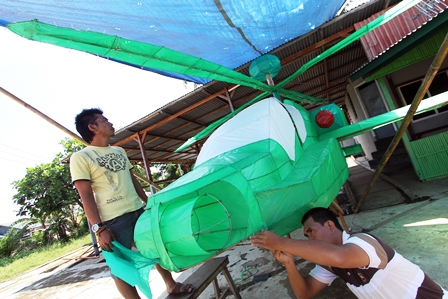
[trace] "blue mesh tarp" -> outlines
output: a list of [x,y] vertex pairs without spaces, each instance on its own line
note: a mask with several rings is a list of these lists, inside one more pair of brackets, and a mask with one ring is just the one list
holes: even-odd
[[[69,1],[47,0],[2,0],[0,6],[0,25],[36,19],[48,24],[85,31],[92,31],[162,46],[211,61],[229,68],[234,69],[279,46],[314,29],[333,18],[345,1],[341,0],[279,0],[275,1],[231,0],[192,0],[182,1],[176,0],[126,1],[99,1],[83,0]],[[165,75],[205,84],[208,80],[199,78],[161,72]]]

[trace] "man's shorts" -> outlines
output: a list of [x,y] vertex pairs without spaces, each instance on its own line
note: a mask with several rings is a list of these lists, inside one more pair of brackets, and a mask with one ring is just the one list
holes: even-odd
[[112,233],[116,241],[117,241],[124,246],[131,249],[134,244],[134,229],[137,221],[140,215],[144,212],[143,206],[142,208],[132,212],[127,213],[105,222],[104,223],[106,226]]
[[[124,246],[130,249],[134,246],[134,229],[137,221],[140,215],[144,212],[143,206],[142,208],[132,212],[127,213],[110,220],[103,222],[107,226],[114,236],[115,240]],[[119,279],[119,278],[111,273],[112,279]]]

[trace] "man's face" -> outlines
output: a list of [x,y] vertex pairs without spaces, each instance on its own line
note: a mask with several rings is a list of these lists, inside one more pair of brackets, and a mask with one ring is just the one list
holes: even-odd
[[97,116],[93,124],[94,124],[97,131],[97,134],[101,134],[109,137],[114,136],[115,132],[115,130],[112,123],[108,121],[108,119],[102,115],[101,114],[97,114]]
[[314,221],[312,217],[309,217],[304,223],[303,227],[304,235],[310,240],[317,240],[329,242],[331,241],[331,230],[329,226],[329,221],[325,222],[323,226],[319,223]]

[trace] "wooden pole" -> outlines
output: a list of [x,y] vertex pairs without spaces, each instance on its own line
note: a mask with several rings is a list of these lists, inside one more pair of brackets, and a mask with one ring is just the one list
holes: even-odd
[[448,52],[448,33],[439,49],[439,50],[426,74],[424,79],[418,90],[400,127],[393,139],[386,152],[382,158],[371,180],[363,193],[361,198],[356,208],[355,213],[359,212],[364,201],[378,177],[379,177],[384,167],[393,153],[399,142],[406,131],[420,103],[424,97],[427,91],[444,60]]
[[89,144],[85,141],[79,136],[63,126],[38,110],[25,102],[9,92],[4,89],[0,87],[0,92],[23,106],[47,121],[72,137],[82,142],[83,144],[87,145]]

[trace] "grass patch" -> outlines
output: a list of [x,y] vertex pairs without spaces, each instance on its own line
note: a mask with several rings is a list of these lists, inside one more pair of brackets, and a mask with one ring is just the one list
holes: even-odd
[[91,244],[91,238],[89,233],[83,237],[75,239],[66,243],[57,243],[29,251],[20,252],[9,258],[4,258],[0,259],[0,283],[12,277],[32,269],[73,251],[79,249],[84,246]]

